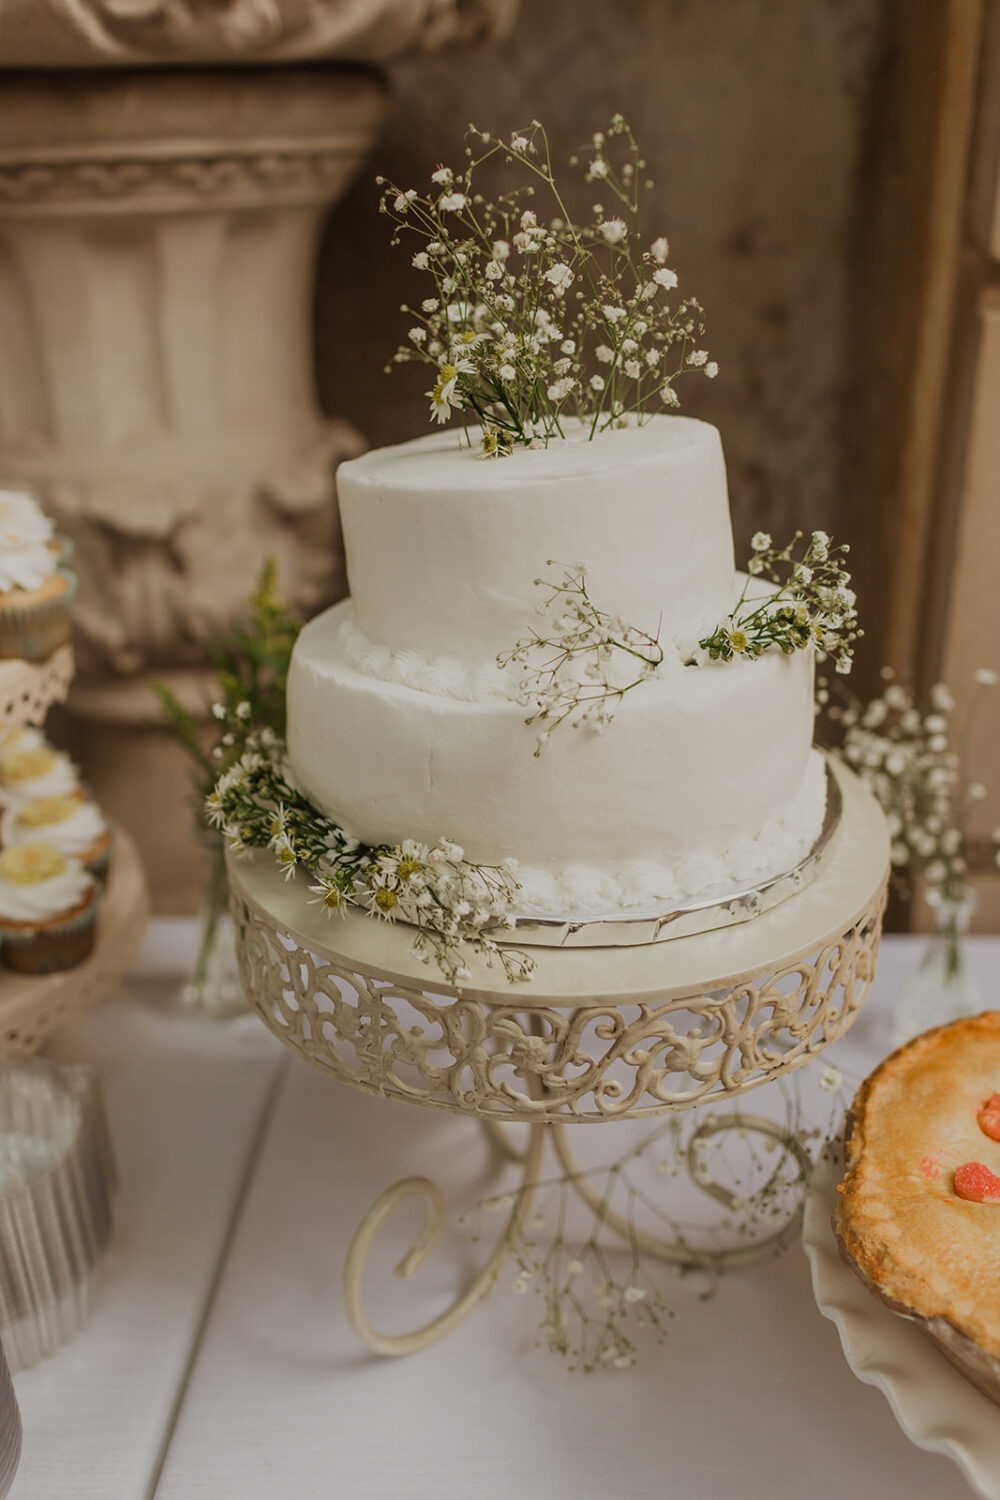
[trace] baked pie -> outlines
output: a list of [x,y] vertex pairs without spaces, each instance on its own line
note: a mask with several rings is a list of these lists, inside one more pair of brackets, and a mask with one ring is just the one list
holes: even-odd
[[895,1311],[922,1322],[951,1361],[987,1395],[1000,1401],[1000,1014],[991,1011],[926,1032],[887,1058],[862,1085],[848,1118],[845,1171],[832,1223],[843,1255],[874,1293]]

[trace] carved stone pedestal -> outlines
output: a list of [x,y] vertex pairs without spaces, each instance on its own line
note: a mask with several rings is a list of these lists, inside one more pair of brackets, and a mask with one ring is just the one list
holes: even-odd
[[165,819],[146,846],[158,851],[153,888],[176,907],[189,830],[172,791],[152,695],[142,678],[204,664],[208,645],[243,609],[265,555],[277,558],[282,588],[307,615],[344,589],[332,476],[337,460],[360,450],[361,438],[346,424],[320,415],[313,390],[311,312],[315,246],[323,210],[338,197],[370,148],[384,109],[384,85],[376,74],[328,67],[312,70],[152,74],[69,74],[7,80],[0,97],[0,480],[30,485],[75,545],[80,591],[76,619],[80,680],[69,710],[79,719],[78,752],[99,794],[142,840],[153,803]]

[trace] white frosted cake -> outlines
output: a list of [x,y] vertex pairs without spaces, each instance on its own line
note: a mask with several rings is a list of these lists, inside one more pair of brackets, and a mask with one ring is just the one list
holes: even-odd
[[[825,808],[824,764],[813,749],[813,653],[769,651],[756,660],[707,661],[696,644],[726,617],[738,592],[722,449],[716,428],[688,417],[659,416],[586,440],[584,431],[490,462],[453,431],[370,452],[339,467],[338,486],[351,596],[305,626],[295,648],[288,685],[288,751],[295,780],[314,804],[366,844],[453,839],[475,863],[517,862],[518,909],[533,913],[591,915],[703,898],[755,884],[797,865],[819,835]],[[656,674],[627,695],[604,733],[561,727],[539,756],[513,671],[496,662],[538,625],[536,579],[550,560],[585,563],[589,594],[601,607],[660,640],[665,659]]]

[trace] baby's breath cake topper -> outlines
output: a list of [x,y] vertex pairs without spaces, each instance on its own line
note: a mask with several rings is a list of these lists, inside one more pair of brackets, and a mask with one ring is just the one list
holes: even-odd
[[[428,293],[416,307],[402,307],[414,321],[394,363],[424,363],[431,368],[430,414],[440,424],[459,411],[480,425],[483,455],[494,457],[563,436],[568,418],[584,423],[589,439],[607,428],[680,405],[675,385],[684,373],[715,377],[718,367],[704,347],[702,308],[694,297],[680,297],[666,237],[643,239],[639,221],[642,194],[652,186],[632,130],[621,115],[614,115],[606,132],[596,132],[581,155],[570,159],[593,192],[589,219],[576,223],[555,180],[548,137],[538,120],[505,141],[469,125],[463,170],[439,165],[425,194],[378,179],[384,189],[379,208],[394,221],[393,244],[410,236],[413,266],[428,277]],[[477,187],[477,174],[491,160],[510,171],[513,185],[491,202]]]

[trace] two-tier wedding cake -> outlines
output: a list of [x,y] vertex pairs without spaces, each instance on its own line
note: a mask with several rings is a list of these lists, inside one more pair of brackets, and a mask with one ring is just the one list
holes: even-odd
[[[592,207],[575,223],[553,176],[550,143],[538,122],[504,140],[470,126],[462,169],[438,166],[425,193],[384,182],[381,204],[397,244],[408,240],[427,295],[405,310],[411,325],[392,361],[424,369],[432,421],[456,427],[367,454],[337,471],[350,596],[301,629],[286,673],[286,713],[255,722],[249,700],[227,712],[221,773],[207,804],[210,818],[236,849],[265,846],[330,914],[353,909],[415,928],[414,949],[451,981],[465,978],[470,954],[501,963],[509,979],[528,979],[535,964],[519,943],[641,942],[748,917],[781,899],[808,877],[837,810],[826,817],[827,771],[812,743],[814,661],[848,671],[859,628],[842,546],[821,531],[780,544],[757,531],[744,574],[735,569],[723,448],[714,426],[678,414],[677,384],[716,379],[698,300],[680,292],[666,236],[645,237],[638,219],[646,165],[627,122],[617,115],[576,161]],[[499,170],[512,185],[490,198],[479,175]]]
[[[697,644],[727,617],[741,589],[734,563],[724,461],[718,431],[703,421],[662,415],[588,438],[585,428],[493,463],[452,430],[370,453],[339,468],[338,485],[351,597],[306,625],[296,645],[288,686],[288,750],[295,779],[312,802],[366,845],[450,838],[477,864],[517,860],[518,908],[531,913],[592,914],[707,897],[752,885],[798,864],[818,836],[825,808],[825,767],[813,749],[813,658],[811,650],[768,652],[755,660],[706,661]],[[538,574],[549,559],[585,564],[590,597],[660,643],[664,656],[658,671],[625,698],[605,732],[564,727],[537,754],[516,672],[496,662],[537,625]]]

